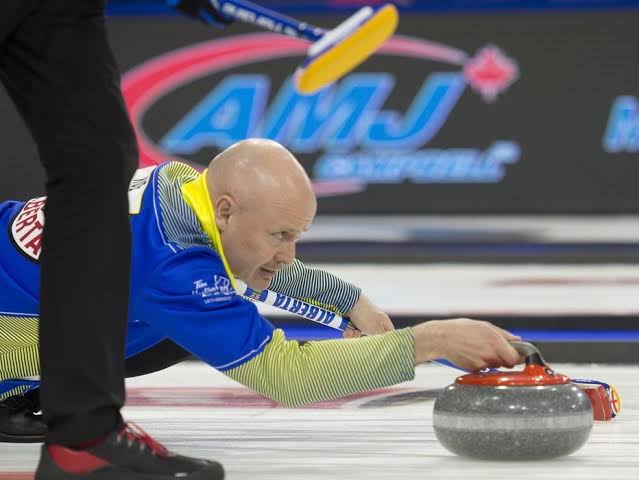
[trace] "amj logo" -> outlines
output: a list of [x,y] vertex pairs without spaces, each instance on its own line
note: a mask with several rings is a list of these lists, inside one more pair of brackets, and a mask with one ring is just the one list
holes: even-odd
[[496,46],[486,46],[472,59],[462,51],[420,39],[396,37],[382,50],[385,54],[444,62],[459,67],[457,71],[432,73],[426,76],[408,108],[403,112],[383,108],[398,80],[392,73],[354,73],[339,84],[311,96],[302,96],[296,93],[289,78],[279,90],[270,105],[271,79],[265,74],[229,75],[220,82],[155,144],[140,129],[142,116],[150,105],[179,86],[215,72],[239,65],[303,52],[307,44],[299,40],[259,34],[200,44],[159,57],[128,73],[123,80],[123,90],[134,121],[137,125],[143,164],[153,164],[174,157],[193,154],[206,147],[224,148],[235,142],[251,136],[271,138],[280,142],[296,153],[321,154],[313,166],[314,179],[326,182],[343,181],[358,183],[437,182],[498,182],[505,176],[505,165],[517,162],[520,155],[519,145],[514,141],[496,140],[485,151],[475,148],[422,148],[435,137],[457,103],[468,84],[487,102],[492,102],[518,78],[518,66]]
[[624,152],[633,153],[639,152],[639,98],[631,96],[620,96],[615,99],[612,107],[603,140],[603,146],[606,151],[612,153],[620,153]]

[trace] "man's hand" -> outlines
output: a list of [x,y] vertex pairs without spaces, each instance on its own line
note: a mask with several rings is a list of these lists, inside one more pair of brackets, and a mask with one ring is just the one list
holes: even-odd
[[355,328],[347,328],[344,332],[344,337],[347,338],[359,337],[363,334],[372,335],[377,334],[381,334],[395,329],[389,317],[384,312],[371,302],[369,298],[362,294],[357,302],[348,314],[351,322]]
[[226,26],[234,21],[230,18],[218,11],[210,0],[166,0],[167,5],[187,15],[198,19],[207,24],[219,26]]
[[439,358],[444,358],[464,368],[471,370],[477,370],[489,367],[511,367],[523,361],[523,357],[507,342],[522,339],[488,322],[465,319],[428,321],[412,328],[415,340],[415,365]]

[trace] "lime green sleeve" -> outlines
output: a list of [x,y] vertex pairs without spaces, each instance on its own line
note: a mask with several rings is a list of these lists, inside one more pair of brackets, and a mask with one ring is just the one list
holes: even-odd
[[[39,320],[34,317],[17,317],[0,315],[0,382],[10,379],[16,379],[40,376],[40,364],[38,342]],[[11,396],[23,393],[30,388],[24,385],[0,394],[0,402]]]
[[359,392],[397,384],[414,378],[414,340],[411,330],[407,328],[369,337],[307,342],[301,345],[296,341],[286,339],[282,330],[275,330],[272,338],[261,354],[244,364],[224,373],[234,380],[271,399],[288,406],[294,407],[314,402],[347,396]]

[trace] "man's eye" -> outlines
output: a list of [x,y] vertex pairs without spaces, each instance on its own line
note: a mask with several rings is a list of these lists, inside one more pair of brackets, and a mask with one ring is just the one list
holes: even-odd
[[284,240],[286,233],[284,232],[277,232],[273,235],[279,240]]

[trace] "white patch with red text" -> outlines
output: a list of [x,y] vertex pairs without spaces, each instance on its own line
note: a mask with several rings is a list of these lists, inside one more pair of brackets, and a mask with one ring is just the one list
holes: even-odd
[[[40,197],[27,201],[20,212],[13,221],[11,227],[11,233],[15,244],[23,253],[34,260],[38,260],[42,249],[42,235],[45,221],[43,208],[46,202],[46,197]],[[129,200],[129,210],[130,214],[138,214],[141,209],[142,197],[149,183],[151,175],[157,166],[143,168],[136,171],[130,183],[128,194]]]
[[46,202],[46,197],[39,197],[26,202],[19,214],[16,216],[11,225],[11,233],[15,244],[23,253],[34,260],[38,260],[42,249],[42,235],[44,227],[44,213],[43,208]]

